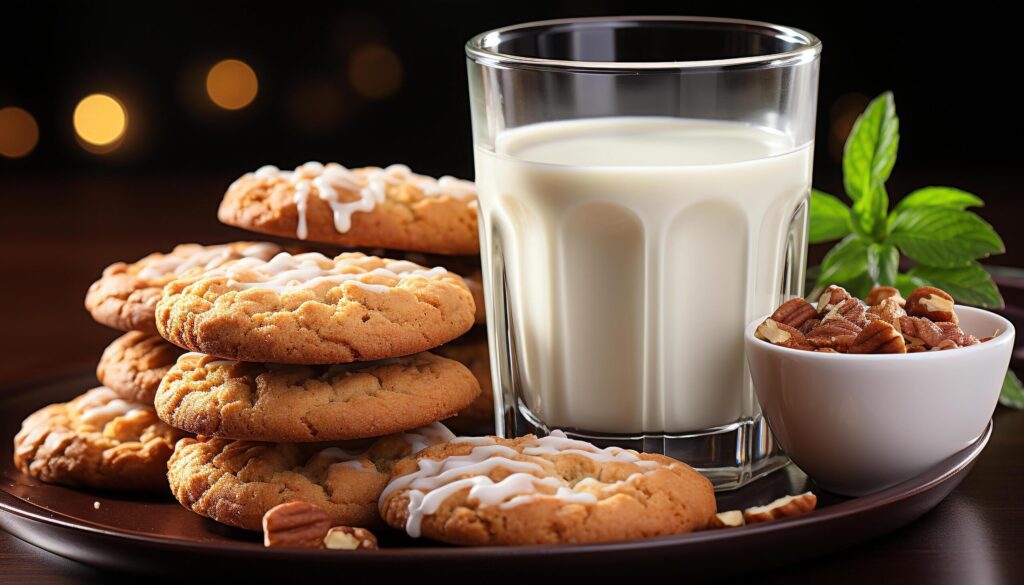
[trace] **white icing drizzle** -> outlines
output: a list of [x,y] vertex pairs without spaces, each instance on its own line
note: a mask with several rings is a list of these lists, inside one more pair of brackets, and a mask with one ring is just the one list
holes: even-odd
[[[329,205],[332,211],[334,228],[339,233],[347,233],[351,228],[353,213],[373,211],[378,204],[386,201],[387,188],[410,182],[420,189],[426,197],[448,196],[463,200],[472,199],[474,204],[477,193],[474,182],[458,179],[451,176],[443,176],[438,179],[413,173],[406,165],[394,164],[384,168],[371,167],[366,169],[351,170],[337,163],[324,164],[312,161],[301,165],[292,171],[283,170],[271,165],[264,166],[247,176],[266,179],[276,178],[292,183],[295,191],[293,198],[298,214],[296,236],[304,241],[308,236],[308,199],[314,187],[318,197]],[[341,201],[341,191],[358,194],[358,198],[351,201]]]
[[[601,449],[589,443],[568,438],[563,432],[555,430],[547,437],[535,439],[519,451],[499,444],[491,437],[457,437],[450,442],[473,445],[472,451],[465,455],[451,456],[441,460],[419,459],[417,471],[394,479],[381,493],[380,502],[397,490],[408,489],[409,502],[406,530],[413,538],[420,535],[423,518],[435,513],[447,498],[465,488],[470,488],[468,498],[477,501],[479,506],[498,506],[504,510],[541,498],[555,498],[569,503],[592,504],[598,501],[595,491],[602,492],[638,479],[658,466],[657,462],[642,460],[637,452],[615,447]],[[542,475],[552,463],[542,455],[576,454],[601,462],[628,462],[650,470],[643,473],[634,473],[626,479],[606,485],[592,478],[586,478],[572,485],[558,477]],[[498,468],[512,472],[500,481],[494,482],[487,474]]]
[[428,447],[449,441],[456,437],[446,426],[439,422],[433,423],[398,435],[409,444],[411,449],[410,454],[414,454]]
[[447,270],[442,267],[426,269],[412,263],[402,261],[389,263],[386,268],[378,268],[366,271],[350,271],[359,268],[360,260],[373,258],[360,255],[352,259],[335,260],[318,253],[308,253],[293,255],[282,252],[267,261],[255,258],[243,258],[217,271],[211,271],[207,276],[227,276],[229,286],[244,290],[253,288],[266,289],[282,292],[305,288],[313,288],[325,283],[339,285],[345,282],[350,282],[368,291],[378,293],[387,292],[389,286],[362,282],[361,278],[372,275],[396,279],[415,278],[432,278],[446,274]]
[[114,419],[143,409],[142,405],[128,402],[120,398],[111,390],[107,388],[100,388],[89,392],[88,399],[80,403],[84,408],[79,418],[83,422],[101,428]]
[[354,469],[358,471],[368,470],[361,461],[366,457],[366,451],[351,451],[338,447],[330,447],[322,450],[315,455],[315,457],[326,457],[337,462],[331,464],[331,467],[340,466]]
[[280,250],[279,246],[268,243],[254,243],[236,250],[231,244],[207,246],[188,247],[181,251],[163,255],[148,262],[138,273],[137,277],[151,280],[161,278],[168,275],[180,275],[193,268],[202,267],[207,271],[218,267],[229,261],[239,257],[246,258],[267,259]]

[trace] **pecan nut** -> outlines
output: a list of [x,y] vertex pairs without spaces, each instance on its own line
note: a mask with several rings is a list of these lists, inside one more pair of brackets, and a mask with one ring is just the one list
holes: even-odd
[[745,524],[742,510],[731,510],[730,511],[720,512],[712,517],[708,525],[708,529],[730,528],[743,526]]
[[954,309],[954,299],[946,292],[938,288],[927,286],[922,286],[913,291],[906,300],[906,311],[910,316],[923,317],[936,322],[949,322],[957,324],[958,319]]
[[375,550],[379,548],[377,540],[374,534],[367,529],[359,527],[336,526],[331,528],[323,538],[322,543],[325,548],[332,550]]
[[852,354],[893,353],[906,353],[906,349],[903,336],[890,323],[880,320],[875,320],[870,322],[856,338],[847,351]]
[[770,521],[782,518],[797,516],[809,513],[815,509],[817,502],[816,496],[810,492],[780,498],[764,506],[751,507],[743,511],[744,520],[748,524],[753,524]]
[[819,298],[817,308],[819,315],[824,315],[832,305],[836,305],[853,298],[851,294],[842,287],[835,285],[831,285],[823,291]]
[[267,511],[263,517],[264,546],[269,547],[296,548],[319,548],[323,546],[323,540],[331,526],[330,518],[325,511],[319,507],[303,501],[295,501],[278,505]]
[[768,318],[758,326],[755,332],[755,337],[776,345],[794,348],[809,348],[805,336],[797,329],[788,325],[778,322],[771,318]]
[[857,298],[849,298],[837,304],[831,305],[827,312],[821,319],[823,323],[830,321],[839,319],[847,321],[861,328],[867,324],[866,311],[865,307]]
[[907,315],[902,306],[893,298],[889,297],[881,300],[878,304],[869,307],[866,314],[869,319],[878,319],[889,323],[895,325],[902,316]]
[[798,297],[787,301],[777,308],[770,318],[775,321],[799,329],[807,321],[817,316],[816,308],[802,298]]
[[905,305],[906,301],[902,296],[897,288],[889,286],[879,286],[872,288],[864,301],[870,306],[879,305],[884,299],[891,299],[902,307]]
[[923,317],[903,316],[898,320],[899,330],[908,342],[913,345],[923,345],[929,347],[936,347],[946,340],[950,340],[959,346],[972,345],[977,342],[976,338],[966,334],[953,322],[933,322]]

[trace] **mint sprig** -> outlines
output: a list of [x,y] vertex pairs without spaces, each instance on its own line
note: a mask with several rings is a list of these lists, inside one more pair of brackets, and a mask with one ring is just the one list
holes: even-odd
[[[815,189],[811,192],[809,239],[812,244],[840,240],[823,258],[811,297],[816,297],[821,288],[831,284],[840,284],[856,296],[863,297],[875,286],[897,286],[905,296],[918,286],[929,285],[946,290],[960,303],[989,308],[1003,308],[1003,300],[992,278],[978,260],[1006,251],[1003,242],[991,225],[970,209],[984,206],[984,201],[975,195],[953,187],[931,186],[915,190],[899,200],[890,212],[890,198],[885,185],[895,165],[899,142],[899,121],[892,92],[885,92],[871,101],[855,123],[845,145],[842,165],[844,191],[851,205],[832,195]],[[1024,390],[1019,379],[1009,370],[1004,384],[1001,402],[1024,409]],[[913,266],[905,272],[898,271],[902,257]]]

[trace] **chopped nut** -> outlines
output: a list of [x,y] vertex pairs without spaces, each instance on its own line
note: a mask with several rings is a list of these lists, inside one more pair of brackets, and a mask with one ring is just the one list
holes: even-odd
[[909,315],[926,318],[936,322],[949,322],[957,324],[958,319],[954,309],[954,299],[946,292],[934,287],[922,286],[911,293],[907,299],[906,310]]
[[802,494],[784,497],[776,500],[767,505],[748,508],[743,513],[744,520],[748,524],[760,523],[782,518],[798,516],[809,513],[815,509],[817,501],[816,497],[811,491]]
[[906,349],[903,336],[889,323],[881,320],[874,320],[866,326],[849,347],[848,352],[852,354],[887,353],[906,353]]
[[330,528],[330,520],[326,512],[317,506],[303,501],[296,501],[275,506],[263,515],[264,546],[269,547],[300,548],[318,548],[322,546],[324,537]]
[[879,286],[873,288],[864,300],[867,304],[872,306],[879,305],[883,300],[892,299],[901,307],[905,306],[906,301],[901,295],[897,288],[889,286]]
[[778,322],[768,317],[755,331],[755,337],[769,342],[775,345],[796,348],[800,348],[807,347],[807,342],[805,336],[793,327]]
[[854,298],[844,288],[836,285],[831,285],[820,295],[817,307],[818,313],[821,315],[825,314],[830,307],[849,299]]
[[900,317],[906,315],[905,311],[899,303],[890,297],[884,299],[877,304],[870,307],[867,311],[867,317],[870,319],[878,319],[889,323],[895,325]]
[[787,301],[777,308],[770,318],[775,321],[796,328],[800,328],[805,322],[817,316],[817,311],[812,305],[802,298],[797,297]]
[[741,510],[732,510],[718,513],[709,521],[708,529],[730,528],[743,526],[745,524],[743,514]]
[[368,530],[364,528],[358,527],[337,526],[331,528],[323,538],[322,542],[327,549],[334,550],[374,550],[378,549],[378,545],[376,537]]

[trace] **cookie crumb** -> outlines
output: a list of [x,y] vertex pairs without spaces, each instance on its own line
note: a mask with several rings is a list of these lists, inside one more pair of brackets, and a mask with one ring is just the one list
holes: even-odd
[[94,501],[93,504],[94,509],[99,510],[101,507],[101,502],[98,501]]

